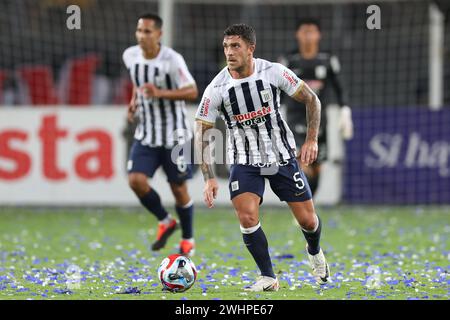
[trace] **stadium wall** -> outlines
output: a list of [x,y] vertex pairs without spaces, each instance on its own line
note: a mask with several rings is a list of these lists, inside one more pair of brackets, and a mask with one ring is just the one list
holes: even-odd
[[355,131],[354,139],[346,144],[347,156],[345,161],[344,198],[347,203],[370,204],[392,204],[396,205],[411,204],[450,204],[450,108],[444,108],[438,111],[415,107],[379,108],[354,109],[353,116]]
[[[134,206],[139,204],[128,187],[126,175],[127,142],[124,134],[127,126],[124,106],[83,109],[58,107],[32,108],[0,108],[0,205],[53,205],[57,206],[112,205]],[[450,109],[446,108],[440,111],[432,111],[422,108],[366,108],[354,110],[355,138],[345,144],[347,157],[343,157],[344,144],[337,133],[338,108],[331,107],[327,110],[328,119],[329,158],[325,164],[316,198],[316,204],[336,205],[342,198],[347,204],[450,204]],[[157,187],[165,203],[173,204],[171,193],[163,173],[160,169],[152,180],[152,184]],[[191,195],[196,203],[203,205],[203,181],[199,171],[189,183]],[[220,190],[216,204],[229,204],[227,178],[219,178]],[[267,185],[264,202],[271,205],[280,205],[280,202]],[[193,105],[188,107],[188,116],[193,123],[195,110]]]
[[[20,205],[77,206],[119,205],[128,206],[138,205],[136,198],[128,187],[126,172],[127,145],[124,133],[126,126],[126,112],[123,106],[81,108],[65,108],[62,106],[38,108],[32,107],[10,108],[6,107],[0,110],[0,205],[14,206]],[[322,185],[318,198],[319,203],[332,203],[338,201],[335,187],[338,183],[334,177],[338,177],[336,169],[331,166],[329,175],[325,175],[328,182]],[[162,171],[158,170],[152,182],[157,188],[165,203],[173,205],[173,199]],[[203,204],[202,192],[203,184],[201,173],[197,172],[194,178],[189,183],[191,195],[196,203]],[[216,204],[230,204],[227,179],[219,179],[220,192]],[[282,204],[267,185],[264,199],[264,203],[272,205]],[[195,109],[192,105],[188,110],[188,117],[193,122]],[[334,192],[329,192],[330,187]]]

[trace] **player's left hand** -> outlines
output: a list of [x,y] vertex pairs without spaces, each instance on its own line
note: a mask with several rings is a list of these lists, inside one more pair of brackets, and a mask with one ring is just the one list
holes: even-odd
[[339,129],[343,139],[345,140],[349,140],[353,138],[353,125],[351,112],[351,108],[347,106],[343,106],[340,111],[339,124]]
[[318,154],[318,145],[317,141],[313,140],[306,140],[304,144],[302,146],[299,154],[297,157],[298,160],[306,166],[313,163],[317,158]]
[[145,98],[159,98],[160,96],[160,92],[161,90],[157,88],[154,84],[150,83],[145,83],[145,84],[141,86],[141,89],[143,94]]

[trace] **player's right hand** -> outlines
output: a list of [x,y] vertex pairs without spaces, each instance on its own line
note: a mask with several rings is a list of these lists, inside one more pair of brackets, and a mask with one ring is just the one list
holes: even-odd
[[318,145],[317,141],[313,140],[306,140],[304,144],[302,146],[297,158],[303,164],[307,166],[311,164],[317,159],[318,153]]
[[129,122],[132,123],[134,122],[134,115],[137,109],[136,99],[132,99],[129,104],[128,107],[128,113],[127,117]]
[[206,181],[204,189],[204,201],[208,208],[212,208],[214,205],[214,200],[215,200],[217,196],[218,186],[217,180],[214,178],[206,180]]

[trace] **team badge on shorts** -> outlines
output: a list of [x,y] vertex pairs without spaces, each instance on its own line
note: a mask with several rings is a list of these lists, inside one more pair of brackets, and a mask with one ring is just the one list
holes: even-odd
[[239,189],[239,181],[232,181],[231,183],[231,187],[232,191],[240,190]]

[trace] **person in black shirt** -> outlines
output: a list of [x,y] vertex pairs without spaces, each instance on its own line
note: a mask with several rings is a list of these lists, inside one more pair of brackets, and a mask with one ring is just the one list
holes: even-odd
[[[336,56],[325,52],[321,52],[319,47],[321,38],[321,31],[320,22],[315,19],[310,18],[301,20],[297,25],[296,36],[298,45],[298,49],[281,58],[280,62],[290,69],[300,78],[305,81],[316,94],[322,103],[321,124],[318,137],[319,152],[316,162],[308,166],[303,166],[302,170],[306,173],[313,195],[318,186],[320,172],[322,164],[327,158],[327,126],[326,107],[328,103],[325,93],[329,87],[333,88],[338,102],[341,108],[340,112],[339,127],[342,137],[346,140],[351,139],[353,135],[353,125],[351,117],[351,110],[347,104],[342,84],[339,77],[340,67],[339,61]],[[288,126],[292,128],[297,145],[302,145],[306,138],[307,121],[303,105],[292,99],[284,99],[283,101],[286,106],[286,111]]]

